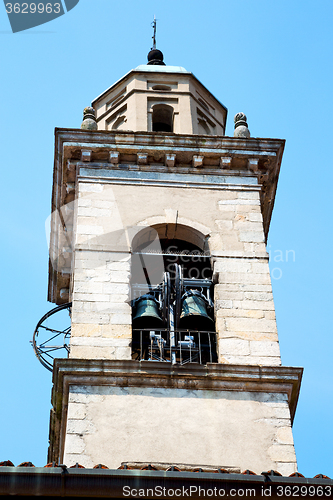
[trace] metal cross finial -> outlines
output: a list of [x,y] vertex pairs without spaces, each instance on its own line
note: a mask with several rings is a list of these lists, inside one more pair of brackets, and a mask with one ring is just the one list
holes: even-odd
[[151,24],[153,28],[154,32],[153,30],[153,38],[152,36],[153,42],[153,48],[152,46],[151,50],[156,49],[156,18],[154,14],[154,20]]

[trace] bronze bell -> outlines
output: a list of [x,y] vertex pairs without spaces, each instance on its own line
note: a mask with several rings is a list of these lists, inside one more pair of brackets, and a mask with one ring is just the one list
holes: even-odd
[[160,314],[159,303],[152,295],[145,295],[136,300],[135,307],[135,311],[133,317],[133,327],[136,329],[146,329],[163,328],[163,321]]
[[182,306],[179,325],[181,329],[208,331],[214,331],[214,322],[207,312],[208,301],[198,290],[190,290],[184,294],[182,298]]

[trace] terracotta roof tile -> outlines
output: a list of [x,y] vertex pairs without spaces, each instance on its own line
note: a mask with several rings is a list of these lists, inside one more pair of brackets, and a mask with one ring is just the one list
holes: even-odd
[[282,474],[277,471],[273,470],[269,470],[268,472],[262,472],[263,475],[268,476],[282,476]]
[[141,466],[141,470],[156,470],[154,471],[159,470],[156,467],[150,464],[146,465],[142,467]]
[[[143,470],[150,470],[154,471],[163,470],[170,472],[182,472],[183,470],[176,465],[170,465],[167,467],[159,467],[155,464],[138,464],[134,467],[125,463],[124,463],[117,469],[134,470],[132,469]],[[258,476],[262,475],[267,476],[277,476],[284,477],[279,471],[271,470],[257,474],[250,470],[246,470],[240,474]],[[65,465],[54,462],[42,466],[45,468],[56,468],[60,467],[64,469],[68,468],[73,469],[84,469],[85,467],[78,463],[69,467]],[[222,468],[210,468],[207,472],[215,473],[230,474],[230,470]],[[189,472],[198,473],[207,471],[200,467],[194,467],[187,466],[186,469]],[[0,467],[14,467],[16,466],[9,460],[0,462]],[[30,462],[23,462],[15,467],[34,467],[36,466]],[[314,475],[314,479],[325,479],[332,480],[329,476],[321,474]],[[105,464],[98,464],[93,467],[93,469],[104,469],[111,470]],[[295,472],[286,477],[296,477],[305,478],[305,476],[298,472]]]

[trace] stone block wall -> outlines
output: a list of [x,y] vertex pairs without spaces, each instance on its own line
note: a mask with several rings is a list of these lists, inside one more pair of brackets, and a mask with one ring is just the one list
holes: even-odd
[[[206,228],[206,234],[202,236],[207,242],[212,258],[214,277],[215,322],[218,335],[218,361],[224,363],[266,365],[276,366],[281,364],[271,284],[265,244],[260,202],[260,188],[244,179],[242,185],[230,185],[230,189],[189,189],[185,183],[192,176],[184,175],[184,188],[149,186],[149,177],[147,184],[140,186],[113,186],[97,171],[96,182],[80,182],[76,211],[74,273],[72,292],[73,309],[72,322],[71,357],[117,359],[130,359],[131,325],[130,288],[131,242],[125,228],[130,228],[134,235],[153,220],[169,224],[171,211],[175,226],[184,222],[190,227]],[[196,199],[195,210],[192,199]]]
[[75,260],[75,278],[73,294],[72,328],[71,333],[71,357],[91,359],[131,359],[131,308],[129,304],[129,283],[130,257],[128,253],[119,253],[91,251],[77,251],[79,255]]
[[220,193],[220,200],[218,201],[219,217],[215,222],[220,230],[219,236],[221,243],[221,249],[215,248],[212,253],[216,255],[214,265],[214,274],[216,283],[214,289],[216,324],[218,339],[219,362],[226,363],[264,365],[280,365],[281,363],[273,299],[267,253],[265,249],[264,235],[259,195],[259,191],[239,191],[233,190]]

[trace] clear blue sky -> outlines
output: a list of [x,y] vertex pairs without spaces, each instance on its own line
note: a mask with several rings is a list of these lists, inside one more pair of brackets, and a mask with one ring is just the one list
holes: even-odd
[[[80,127],[83,109],[98,95],[132,68],[144,63],[151,44],[151,23],[154,13],[158,20],[157,46],[164,52],[166,64],[185,66],[229,109],[227,135],[233,135],[233,116],[240,111],[246,112],[252,136],[286,138],[286,144],[268,244],[272,257],[270,267],[280,279],[272,279],[283,365],[303,366],[305,370],[294,426],[294,435],[299,471],[310,478],[321,472],[333,478],[333,446],[332,417],[333,411],[332,268],[330,252],[332,248],[332,106],[333,0],[279,0],[237,0],[176,0],[161,1],[139,0],[81,0],[74,9],[60,18],[26,32],[12,34],[4,6],[0,4],[1,116],[1,267],[2,277],[1,296],[0,429],[0,460],[10,460],[16,465],[23,461],[31,461],[40,467],[46,463],[50,403],[51,375],[38,362],[29,343],[38,319],[53,306],[46,301],[48,260],[44,223],[50,212],[54,141],[54,127]],[[273,260],[282,256],[283,262]]]

